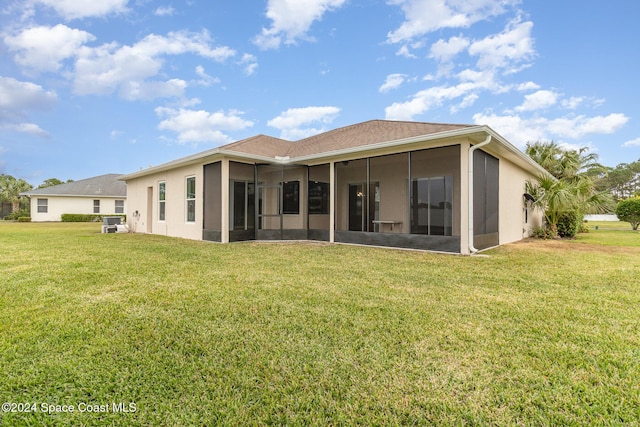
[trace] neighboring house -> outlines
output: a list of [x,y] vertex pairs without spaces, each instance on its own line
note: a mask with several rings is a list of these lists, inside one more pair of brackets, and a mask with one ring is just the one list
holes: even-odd
[[519,240],[529,235],[533,226],[541,225],[541,214],[533,211],[524,196],[526,180],[547,172],[488,126],[458,125],[374,120],[334,130],[295,142],[260,135],[123,176],[128,186],[128,227],[134,231],[225,243],[244,240],[312,240],[421,249],[468,254],[477,250]]
[[30,197],[32,222],[55,221],[61,221],[61,214],[126,214],[126,208],[127,190],[126,183],[119,179],[123,175],[117,174],[109,174],[66,183],[21,193],[21,195]]

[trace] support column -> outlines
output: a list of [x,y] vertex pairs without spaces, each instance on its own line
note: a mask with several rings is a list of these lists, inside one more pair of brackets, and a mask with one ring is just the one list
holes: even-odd
[[329,231],[329,241],[334,244],[335,241],[335,222],[336,204],[337,192],[336,194],[335,175],[335,162],[331,161],[329,165],[330,167],[330,186],[329,209],[330,218]]
[[466,255],[470,254],[469,247],[469,237],[468,233],[469,225],[469,221],[473,221],[469,217],[469,191],[473,191],[469,187],[469,153],[470,143],[466,141],[461,143],[460,148],[460,232],[460,253]]
[[229,243],[229,161],[226,157],[221,160],[221,203],[220,207],[221,211],[221,243]]

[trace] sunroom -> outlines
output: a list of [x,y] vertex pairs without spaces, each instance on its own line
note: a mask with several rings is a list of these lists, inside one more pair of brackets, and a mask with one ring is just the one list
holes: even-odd
[[541,220],[540,212],[534,212],[523,198],[526,181],[547,172],[487,126],[458,125],[374,120],[341,128],[295,142],[259,135],[125,176],[130,200],[130,230],[226,243],[250,240],[309,240],[427,250],[466,254],[526,237]]

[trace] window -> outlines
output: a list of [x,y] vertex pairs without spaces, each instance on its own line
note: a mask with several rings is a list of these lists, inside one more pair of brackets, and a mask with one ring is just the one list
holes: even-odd
[[299,194],[300,186],[300,182],[298,181],[283,182],[283,190],[282,213],[285,214],[299,214],[300,212]]
[[124,200],[115,200],[115,213],[118,214],[123,214],[124,212]]
[[164,181],[160,181],[158,185],[158,196],[159,208],[158,210],[159,214],[159,218],[158,216],[159,221],[165,221],[165,216],[166,208],[165,204],[166,196],[166,184]]
[[450,236],[452,235],[452,222],[453,176],[439,176],[441,177],[421,178],[415,178],[412,180],[411,193],[411,234],[420,234]]
[[100,212],[100,200],[94,200],[93,203],[93,213],[95,214],[99,214]]
[[308,209],[310,214],[329,214],[329,184],[325,182],[309,182]]
[[41,198],[37,199],[37,212],[40,213],[47,213],[48,211],[48,199],[39,199]]
[[196,191],[196,177],[186,177],[186,222],[195,222],[195,213],[196,209],[195,205]]

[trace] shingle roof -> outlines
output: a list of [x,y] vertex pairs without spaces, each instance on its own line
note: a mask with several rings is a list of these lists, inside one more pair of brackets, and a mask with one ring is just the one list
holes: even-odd
[[126,182],[117,180],[122,174],[107,174],[99,176],[57,185],[21,193],[21,195],[32,196],[59,196],[112,197],[119,197],[126,198],[127,192]]
[[426,140],[445,138],[450,136],[471,135],[484,139],[487,135],[493,137],[493,147],[522,167],[535,173],[546,173],[541,167],[509,142],[487,126],[464,124],[447,124],[403,121],[372,120],[336,129],[296,141],[289,141],[264,135],[258,135],[186,157],[123,176],[122,179],[126,181],[161,171],[169,170],[180,165],[194,164],[213,157],[237,154],[250,159],[260,157],[262,161],[280,163],[284,164],[293,161],[303,161],[324,156],[366,150],[370,145],[372,149],[387,144],[400,145],[417,141],[424,136]]
[[284,157],[291,148],[293,143],[289,141],[264,135],[260,134],[255,136],[226,145],[220,148],[227,150],[235,151],[250,154],[271,157],[281,156]]
[[262,135],[255,136],[220,147],[220,149],[270,157],[298,157],[375,144],[390,141],[394,141],[417,136],[433,134],[471,127],[475,125],[453,124],[443,124],[416,122],[380,120],[373,120],[336,129],[294,142]]
[[293,143],[288,155],[292,157],[297,157],[345,149],[358,147],[407,138],[438,133],[470,127],[474,125],[461,125],[382,120],[373,120],[340,128],[310,137]]

